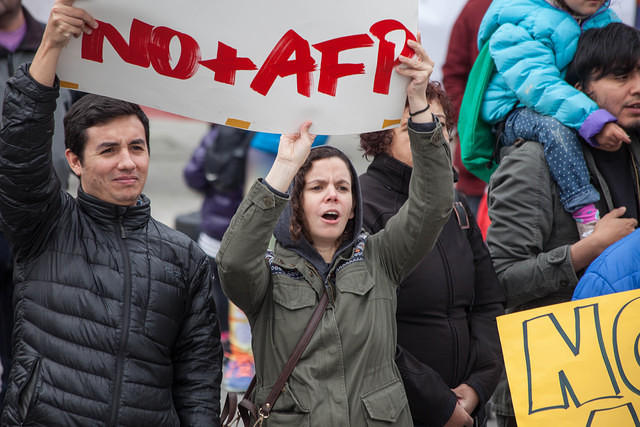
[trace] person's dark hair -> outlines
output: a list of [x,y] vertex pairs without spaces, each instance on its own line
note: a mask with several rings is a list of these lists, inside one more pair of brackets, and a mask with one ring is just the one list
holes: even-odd
[[[366,159],[370,156],[374,157],[379,154],[383,153],[387,153],[393,138],[393,128],[386,130],[360,134],[360,145]],[[428,85],[426,91],[427,98],[430,103],[433,99],[441,104],[446,121],[444,125],[450,133],[453,131],[455,124],[453,120],[452,105],[450,100],[447,96],[441,83],[436,81],[431,81]],[[408,101],[405,105],[408,106]]]
[[611,23],[604,27],[588,29],[580,36],[576,52],[573,61],[569,64],[565,80],[572,85],[580,84],[583,90],[593,81],[600,79],[608,75],[621,76],[630,72],[637,67],[640,59],[640,31],[623,23]]
[[[321,146],[312,149],[304,164],[300,167],[294,178],[290,201],[292,213],[290,223],[290,233],[293,240],[299,240],[303,235],[313,245],[312,239],[304,225],[303,192],[305,183],[306,175],[311,168],[314,161],[329,158],[336,157],[344,161],[350,173],[352,183],[351,188],[353,205],[354,209],[357,202],[357,196],[355,193],[356,181],[358,178],[354,173],[349,159],[343,152],[334,147],[328,146]],[[353,235],[354,223],[354,219],[350,219],[347,224],[341,238],[340,244],[347,238]]]
[[125,116],[136,115],[143,125],[145,132],[146,141],[148,150],[150,150],[149,141],[149,121],[146,115],[137,104],[93,94],[87,94],[74,103],[64,117],[65,146],[82,160],[87,139],[86,130],[91,127],[98,125],[104,124],[114,119]]

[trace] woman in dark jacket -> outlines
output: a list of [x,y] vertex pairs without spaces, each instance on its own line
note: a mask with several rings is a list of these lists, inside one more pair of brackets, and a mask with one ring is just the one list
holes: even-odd
[[[471,425],[471,416],[477,417],[480,426],[485,424],[484,407],[494,390],[502,369],[501,356],[495,317],[503,313],[504,294],[498,283],[489,255],[471,212],[464,201],[454,202],[454,211],[439,237],[435,247],[403,282],[398,292],[398,306],[397,313],[399,350],[397,359],[405,384],[415,425],[443,426]],[[361,146],[367,155],[375,156],[366,173],[360,177],[364,202],[364,226],[372,233],[380,231],[406,200],[413,164],[407,136],[408,109],[406,109],[400,128],[361,135]],[[449,129],[453,127],[450,118],[450,104],[439,84],[431,82],[426,90],[431,112]]]

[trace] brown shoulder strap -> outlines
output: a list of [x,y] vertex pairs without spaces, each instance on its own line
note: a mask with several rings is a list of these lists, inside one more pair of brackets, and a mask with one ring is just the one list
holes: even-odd
[[[321,320],[329,300],[327,292],[325,290],[306,327],[302,336],[290,356],[265,401],[258,409],[250,399],[256,382],[255,375],[244,395],[245,396],[238,406],[238,410],[245,425],[249,425],[248,421],[250,416],[257,419],[259,423],[268,417],[274,405],[296,365],[309,343]],[[231,410],[231,414],[235,413]]]
[[286,363],[281,373],[268,396],[265,402],[261,406],[258,415],[266,418],[269,414],[293,370],[310,341],[319,323],[322,318],[328,302],[328,295],[325,290],[307,325],[303,334]]

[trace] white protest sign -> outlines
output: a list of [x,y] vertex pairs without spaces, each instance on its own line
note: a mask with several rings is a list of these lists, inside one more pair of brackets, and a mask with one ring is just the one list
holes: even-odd
[[194,0],[177,2],[173,0],[77,0],[74,5],[85,9],[101,24],[92,34],[73,39],[63,51],[57,72],[64,86],[127,100],[189,117],[253,130],[278,133],[296,131],[305,119],[314,122],[311,131],[318,134],[343,134],[379,130],[399,123],[405,101],[407,80],[392,70],[401,50],[406,56],[413,53],[406,43],[417,27],[417,0],[327,0],[319,1],[279,0],[240,0],[226,1]]

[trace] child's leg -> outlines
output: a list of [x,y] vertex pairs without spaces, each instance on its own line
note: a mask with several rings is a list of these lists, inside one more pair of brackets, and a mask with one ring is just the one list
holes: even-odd
[[[539,114],[527,108],[522,108],[516,110],[509,115],[505,124],[505,145],[512,144],[518,137],[528,140],[538,141],[543,144],[545,157],[552,177],[558,186],[560,199],[566,211],[573,213],[586,206],[592,205],[600,199],[600,195],[590,183],[590,177],[582,151],[581,144],[575,131],[567,127],[552,117]],[[597,211],[594,207],[596,217],[592,218],[597,220]]]

